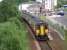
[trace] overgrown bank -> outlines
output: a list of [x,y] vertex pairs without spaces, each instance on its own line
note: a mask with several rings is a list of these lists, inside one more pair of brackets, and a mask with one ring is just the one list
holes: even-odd
[[64,46],[64,50],[67,50],[67,30],[65,30],[65,35]]
[[4,23],[0,23],[0,50],[30,50],[29,45],[29,43],[27,34],[26,30],[27,32],[26,27],[23,22],[22,24],[19,19],[15,17],[10,19],[8,21]]

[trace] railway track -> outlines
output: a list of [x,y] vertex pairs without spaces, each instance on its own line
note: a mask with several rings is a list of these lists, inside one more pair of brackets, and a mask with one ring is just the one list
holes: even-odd
[[30,28],[27,29],[30,31],[31,35],[34,40],[34,44],[33,44],[35,48],[36,45],[36,50],[52,50],[52,49],[48,41],[37,41],[33,34],[33,31],[32,33]]
[[37,49],[35,50],[52,50],[51,45],[50,47],[49,41],[37,41],[33,34],[33,31],[32,33],[30,28],[28,28],[34,40],[35,45],[33,46],[36,46]]
[[44,42],[40,41],[42,42],[39,41],[39,44],[41,48],[41,50],[52,50],[52,48],[49,43],[49,41],[42,41]]
[[[29,31],[31,36],[34,40],[34,45],[35,43],[34,47],[35,45],[37,49],[35,50],[52,50],[51,46],[49,45],[48,41],[37,41],[33,34],[34,34],[32,29],[31,29],[30,25],[26,23],[28,30]],[[26,22],[25,20],[24,22]]]
[[[29,33],[31,43],[34,43],[32,44],[33,46],[31,47],[34,47],[30,50],[63,50],[61,46],[62,46],[61,41],[59,38],[60,37],[56,34],[58,33],[56,32],[51,29],[50,28],[51,34],[54,39],[53,41],[37,41],[33,34],[34,34],[33,30],[32,29],[28,23],[27,24],[25,20],[24,22],[26,23]],[[24,14],[24,16],[28,16],[26,15]],[[31,39],[32,39],[32,40],[31,41]],[[57,45],[56,46],[56,44],[57,44]]]

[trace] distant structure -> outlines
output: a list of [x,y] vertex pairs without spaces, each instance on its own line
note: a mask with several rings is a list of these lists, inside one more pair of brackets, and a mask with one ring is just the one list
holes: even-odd
[[36,0],[36,2],[40,2],[40,3],[44,4],[44,8],[47,10],[52,11],[50,10],[54,10],[54,7],[57,6],[57,0]]
[[23,10],[28,12],[28,10],[29,12],[28,7],[33,4],[26,4],[28,3],[19,5],[19,9],[20,11]]
[[42,4],[42,0],[36,0],[36,2],[41,2]]
[[67,5],[63,5],[64,8],[67,8]]

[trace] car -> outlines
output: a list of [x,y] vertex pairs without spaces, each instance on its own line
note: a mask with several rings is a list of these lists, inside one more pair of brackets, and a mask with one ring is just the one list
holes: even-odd
[[57,15],[65,16],[64,15],[64,10],[63,12],[62,10],[58,12]]

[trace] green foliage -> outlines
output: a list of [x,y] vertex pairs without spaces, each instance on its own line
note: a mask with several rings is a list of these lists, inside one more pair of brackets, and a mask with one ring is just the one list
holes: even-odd
[[65,36],[67,40],[67,30],[65,30]]
[[18,5],[24,2],[34,1],[36,0],[16,0],[17,5]]
[[58,3],[57,8],[63,7],[62,6],[67,4],[67,1],[62,0],[58,0],[57,5]]
[[12,0],[4,0],[4,2],[3,0],[1,4],[0,2],[0,22],[8,21],[6,20],[12,17],[15,17],[19,16],[18,7],[14,1]]
[[63,0],[58,0],[57,4],[59,4],[57,6],[58,8],[63,6]]
[[67,11],[67,8],[64,8],[64,11]]
[[67,48],[67,30],[65,30],[65,37],[64,46],[64,50],[66,50]]
[[16,18],[11,19],[13,18],[9,19],[9,21],[4,23],[0,23],[0,50],[31,50],[29,49],[28,40],[27,36],[28,38],[27,34],[26,29],[25,27],[27,26],[23,25],[25,23],[22,23]]
[[31,0],[3,0],[0,4],[0,22],[4,22],[8,20],[9,18],[14,17],[18,17],[20,15],[18,11],[18,5],[23,2],[29,1]]
[[[26,30],[25,26],[26,27],[23,22],[22,24],[19,19],[20,18],[20,14],[18,10],[18,6],[16,0],[3,0],[0,4],[0,50],[31,50],[29,49],[28,40],[28,36]],[[24,0],[22,0],[22,1],[23,1]]]

